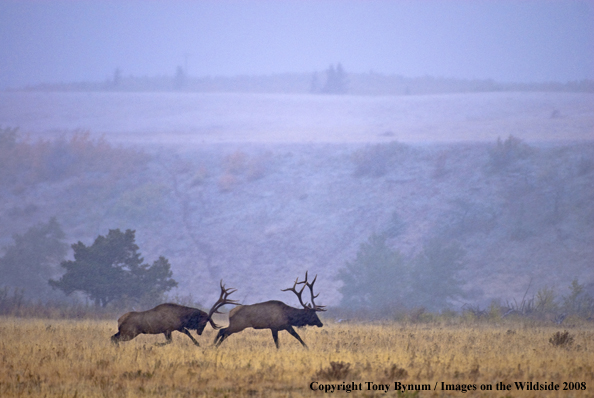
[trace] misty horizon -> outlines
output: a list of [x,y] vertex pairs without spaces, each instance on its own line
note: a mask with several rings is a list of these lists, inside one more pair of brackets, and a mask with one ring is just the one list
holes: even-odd
[[341,62],[348,73],[359,74],[367,73],[412,78],[426,76],[439,78],[469,80],[492,80],[505,83],[571,82],[594,78],[594,5],[586,1],[517,2],[511,1],[462,2],[350,1],[299,1],[141,2],[137,1],[111,2],[73,1],[69,2],[5,1],[0,4],[0,89],[15,88],[45,84],[104,81],[112,78],[117,68],[124,76],[149,77],[174,75],[178,67],[191,77],[265,76],[290,73],[315,73]]
[[[421,75],[404,75],[397,73],[384,73],[371,70],[366,72],[351,72],[346,68],[346,76],[375,76],[408,80],[430,79],[443,81],[464,82],[489,82],[497,84],[525,86],[534,86],[550,84],[564,84],[588,82],[594,81],[593,78],[588,77],[565,80],[552,80],[530,81],[531,82],[497,80],[491,77],[475,78],[468,78],[427,74]],[[102,78],[83,80],[45,81],[32,84],[26,84],[21,86],[7,87],[3,89],[16,90],[41,87],[46,86],[56,86],[81,83],[99,84],[109,82],[113,82],[115,73],[119,73],[121,79],[144,79],[148,80],[165,79],[174,79],[176,75],[175,69],[166,73],[162,73],[151,75],[137,75],[130,73],[128,74],[121,69],[116,67],[111,74]],[[247,78],[275,78],[291,76],[305,76],[310,77],[317,74],[322,75],[326,73],[328,69],[338,65],[344,66],[339,62],[337,63],[330,63],[327,67],[309,71],[283,71],[267,73],[262,73],[210,74],[198,75],[186,74],[185,69],[181,68],[187,79],[196,80],[229,80]]]

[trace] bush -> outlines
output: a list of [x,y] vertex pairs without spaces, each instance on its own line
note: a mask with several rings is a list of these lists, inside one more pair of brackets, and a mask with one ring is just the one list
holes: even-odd
[[148,157],[141,152],[133,150],[113,147],[103,139],[92,140],[89,132],[77,130],[68,138],[64,136],[53,140],[40,140],[33,142],[19,136],[17,128],[0,128],[0,184],[13,187],[18,184],[26,185],[49,181],[58,181],[90,172],[110,175],[114,178],[120,178],[131,173],[135,172],[146,165]]
[[221,176],[220,177],[218,181],[218,187],[220,192],[231,192],[233,189],[238,183],[238,178],[235,176],[231,174],[225,174]]
[[330,362],[330,366],[326,368],[320,370],[314,374],[314,380],[326,380],[330,381],[335,380],[344,380],[351,374],[350,363],[340,362]]
[[351,159],[355,165],[354,175],[358,177],[364,176],[379,177],[384,175],[388,172],[389,168],[393,166],[405,156],[409,150],[407,145],[396,142],[391,143],[371,145],[354,152]]
[[[247,181],[254,181],[263,178],[267,172],[270,154],[266,153],[250,157],[244,152],[238,150],[226,156],[223,160],[223,175],[220,179],[224,178],[228,180],[231,178],[237,179],[241,175],[243,175]],[[223,192],[229,189],[221,189]],[[220,186],[225,184],[220,182]]]
[[574,341],[574,337],[570,335],[568,331],[566,330],[563,332],[557,332],[549,339],[549,343],[557,347],[568,347],[572,345]]
[[243,173],[246,169],[247,164],[248,160],[248,155],[244,152],[238,150],[226,156],[223,161],[223,168],[226,174],[237,175]]
[[160,213],[160,210],[164,207],[166,198],[169,190],[165,185],[153,183],[146,183],[136,188],[125,191],[114,206],[112,212],[118,217],[123,217],[129,220],[136,221],[140,221],[153,218],[154,220],[155,215]]
[[537,293],[534,299],[535,301],[535,310],[540,313],[552,313],[558,311],[558,304],[556,301],[556,295],[553,288],[543,287]]
[[0,289],[0,314],[5,315],[14,315],[14,313],[19,311],[26,302],[23,289],[13,288],[13,292],[11,296],[10,290],[7,286]]
[[531,148],[520,139],[511,135],[503,142],[499,136],[496,143],[496,144],[489,152],[489,167],[492,172],[500,172],[505,170],[512,164],[518,160],[526,158],[531,152]]
[[407,379],[409,375],[406,369],[402,368],[395,364],[392,364],[391,366],[384,371],[385,377],[386,380],[393,381],[402,380]]

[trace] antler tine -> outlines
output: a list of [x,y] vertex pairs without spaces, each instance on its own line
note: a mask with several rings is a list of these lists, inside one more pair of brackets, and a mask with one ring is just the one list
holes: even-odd
[[[319,311],[325,311],[325,306],[320,306],[315,304],[314,299],[318,297],[319,293],[316,295],[314,295],[314,291],[313,288],[314,284],[317,279],[317,273],[313,281],[310,283],[304,283],[309,287],[311,294],[311,303],[313,307],[314,310]],[[306,273],[306,277],[305,281],[307,281],[307,270]]]
[[298,282],[298,278],[297,277],[293,287],[292,288],[282,289],[280,290],[283,291],[290,291],[294,292],[297,296],[301,305],[305,308],[309,308],[311,307],[303,303],[302,298],[302,294],[305,287],[305,284],[299,292],[295,289],[297,285],[303,283],[307,281]]

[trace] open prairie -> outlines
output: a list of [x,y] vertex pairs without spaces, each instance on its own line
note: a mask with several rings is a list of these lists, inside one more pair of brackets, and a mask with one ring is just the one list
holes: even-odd
[[405,96],[374,96],[283,94],[130,92],[0,92],[0,126],[19,127],[24,132],[49,136],[77,129],[89,130],[94,134],[103,134],[112,142],[189,145],[208,143],[289,143],[304,142],[359,143],[397,141],[416,143],[473,141],[491,142],[511,134],[528,141],[574,141],[594,138],[594,93],[534,92],[503,92]]
[[[118,346],[111,344],[109,338],[116,330],[116,321],[79,321],[0,318],[0,397],[132,397],[145,396],[180,397],[277,397],[328,396],[334,387],[334,393],[345,394],[345,389],[352,388],[352,396],[414,396],[579,397],[594,396],[594,330],[577,326],[570,328],[568,338],[553,344],[549,341],[558,332],[563,336],[563,329],[552,327],[527,327],[511,322],[496,326],[474,323],[451,325],[444,321],[431,324],[388,323],[378,324],[325,322],[324,328],[302,328],[299,333],[310,348],[306,350],[286,332],[279,333],[280,349],[276,350],[269,331],[248,330],[232,336],[218,349],[211,347],[215,332],[210,327],[198,339],[202,347],[195,347],[185,335],[174,333],[173,343],[163,347],[154,345],[165,340],[163,336],[142,336]],[[412,389],[399,395],[394,387]]]

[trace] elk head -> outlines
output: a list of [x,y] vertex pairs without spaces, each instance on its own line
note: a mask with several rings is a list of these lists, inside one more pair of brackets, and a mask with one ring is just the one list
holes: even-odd
[[[319,295],[319,293],[315,296],[313,288],[315,282],[317,278],[317,274],[312,283],[308,283],[308,273],[306,270],[304,281],[299,282],[297,278],[292,288],[280,289],[283,291],[291,291],[295,293],[300,303],[303,307],[296,319],[293,319],[293,325],[299,327],[309,325],[321,327],[324,326],[315,312],[326,311],[324,306],[316,305],[314,301]],[[309,288],[311,296],[311,303],[303,303],[302,294],[306,286]],[[303,286],[298,292],[296,288],[299,284],[303,284]]]

